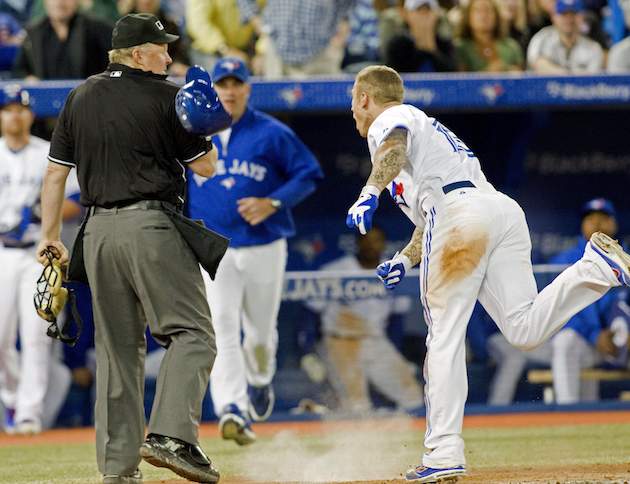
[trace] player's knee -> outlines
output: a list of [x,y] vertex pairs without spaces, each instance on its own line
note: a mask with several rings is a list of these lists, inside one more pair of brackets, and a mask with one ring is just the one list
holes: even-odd
[[523,351],[531,351],[535,349],[543,343],[543,341],[533,340],[526,332],[522,332],[517,334],[506,337],[511,345]]

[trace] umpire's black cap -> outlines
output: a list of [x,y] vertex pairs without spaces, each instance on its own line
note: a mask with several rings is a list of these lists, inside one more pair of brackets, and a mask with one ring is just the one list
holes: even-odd
[[144,13],[126,15],[117,21],[113,30],[112,37],[112,48],[115,49],[127,48],[146,43],[167,44],[180,38],[176,35],[168,34],[160,20],[155,15]]

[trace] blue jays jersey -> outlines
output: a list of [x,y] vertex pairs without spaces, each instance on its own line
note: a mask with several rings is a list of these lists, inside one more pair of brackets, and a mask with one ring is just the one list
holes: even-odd
[[[218,159],[215,176],[207,179],[189,172],[187,210],[189,216],[194,219],[202,219],[207,227],[230,238],[230,247],[239,247],[266,244],[278,239],[294,235],[295,229],[290,209],[315,190],[317,180],[323,177],[321,169],[313,154],[288,127],[270,116],[248,108],[243,115],[231,128],[230,136],[214,136],[212,141],[218,150]],[[250,226],[237,211],[237,200],[247,197],[267,197],[281,201],[283,207],[259,225]],[[228,142],[223,143],[222,138]]]
[[[590,344],[594,345],[602,329],[607,326],[609,314],[614,303],[617,297],[614,291],[609,291],[596,302],[585,308],[570,319],[563,328],[571,328],[585,338]],[[549,261],[553,264],[573,264],[582,258],[587,242],[582,236],[576,246],[557,255]]]

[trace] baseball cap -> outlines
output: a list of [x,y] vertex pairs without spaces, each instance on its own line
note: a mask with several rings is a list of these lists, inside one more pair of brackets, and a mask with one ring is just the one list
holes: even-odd
[[593,212],[601,212],[608,215],[612,217],[616,217],[616,212],[615,208],[613,204],[610,200],[603,198],[595,198],[585,203],[583,207],[581,212],[583,217]]
[[155,15],[144,13],[126,15],[117,21],[114,27],[112,35],[112,48],[115,49],[127,48],[146,43],[167,44],[179,39],[177,35],[168,34],[160,20]]
[[18,85],[10,85],[5,87],[4,87],[2,91],[3,97],[0,103],[0,107],[4,107],[10,104],[18,104],[25,107],[30,107],[31,104],[29,92],[23,89]]
[[582,0],[556,0],[556,12],[560,14],[571,12],[575,13],[584,11],[585,8]]
[[228,77],[233,77],[243,82],[247,82],[249,77],[249,72],[245,64],[241,59],[233,57],[226,57],[217,61],[211,74],[212,81],[217,82]]
[[417,9],[427,4],[431,9],[437,9],[439,5],[438,4],[437,0],[405,0],[404,6],[406,10],[412,11]]

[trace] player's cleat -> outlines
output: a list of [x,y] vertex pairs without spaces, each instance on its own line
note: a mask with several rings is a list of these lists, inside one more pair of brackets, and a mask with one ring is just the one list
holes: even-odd
[[41,433],[42,429],[42,424],[33,420],[24,420],[16,423],[15,428],[15,433],[19,435],[35,435]]
[[140,455],[148,463],[157,467],[166,467],[178,475],[194,482],[207,483],[215,483],[219,481],[220,475],[217,469],[213,467],[212,463],[200,447],[175,438],[156,434],[149,434],[140,448]]
[[252,420],[257,421],[264,421],[271,415],[275,402],[275,396],[273,388],[271,384],[259,387],[255,386],[248,386],[249,406],[249,410]]
[[255,442],[257,438],[251,427],[251,424],[248,417],[239,410],[235,404],[231,404],[226,407],[225,412],[221,417],[219,421],[219,429],[223,439],[228,440],[233,440],[239,445],[244,446]]
[[447,468],[434,468],[426,467],[421,465],[408,470],[406,474],[406,481],[414,481],[418,483],[437,483],[456,482],[459,476],[465,476],[466,472],[465,466],[461,465]]
[[630,255],[627,254],[616,240],[601,232],[595,232],[590,239],[590,245],[609,265],[617,278],[622,285],[630,286]]
[[5,408],[4,420],[3,425],[4,432],[8,434],[15,434],[15,419],[14,421],[15,413],[15,409],[11,408]]
[[103,475],[103,484],[143,484],[143,477],[141,472],[138,468],[132,475]]

